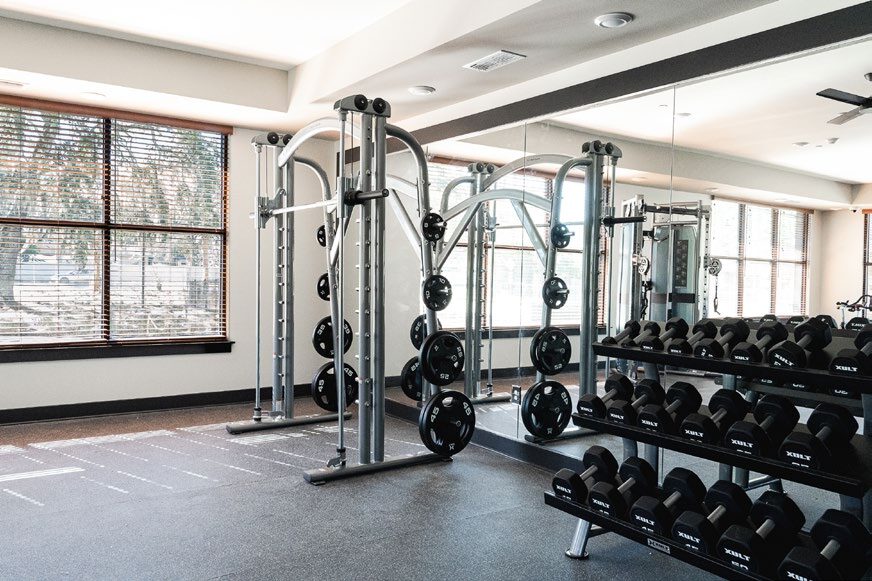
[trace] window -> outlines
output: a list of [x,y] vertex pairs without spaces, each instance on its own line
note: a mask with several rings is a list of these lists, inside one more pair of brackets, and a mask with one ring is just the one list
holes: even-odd
[[[709,281],[709,308],[716,314],[756,317],[771,313],[781,316],[804,315],[806,311],[807,246],[809,213],[805,211],[746,204],[722,200],[713,200],[711,220],[711,256],[721,260],[722,270],[717,278]],[[713,303],[717,295],[717,310]],[[713,291],[716,283],[717,294]]]
[[226,337],[225,292],[226,134],[90,115],[60,113],[0,104],[0,347],[10,347],[182,340],[197,338],[217,339]]

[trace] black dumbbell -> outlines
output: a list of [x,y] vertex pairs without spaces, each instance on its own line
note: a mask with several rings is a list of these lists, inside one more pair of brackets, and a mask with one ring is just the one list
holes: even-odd
[[789,326],[796,326],[806,321],[807,317],[799,315],[789,317],[786,323]]
[[638,343],[642,350],[663,351],[665,347],[664,342],[670,339],[685,338],[689,329],[688,325],[684,319],[680,317],[673,317],[665,322],[665,332],[657,336],[649,337]]
[[833,509],[827,509],[811,528],[811,537],[819,551],[801,546],[792,548],[779,566],[778,573],[779,578],[804,580],[837,579],[859,579],[865,572],[868,565],[868,553],[872,544],[872,537],[862,522],[852,514]]
[[714,322],[708,319],[702,319],[695,324],[692,329],[693,334],[690,338],[684,339],[679,338],[672,341],[667,349],[668,353],[680,355],[692,355],[696,344],[703,339],[715,337],[717,335],[718,329]]
[[634,503],[630,510],[630,522],[648,533],[662,536],[668,535],[676,516],[685,510],[701,510],[703,500],[706,493],[706,487],[696,474],[689,470],[680,467],[673,469],[665,476],[662,487],[662,493],[668,495],[663,501],[653,496],[643,495]]
[[744,418],[750,409],[750,404],[737,391],[730,389],[720,389],[712,395],[708,403],[708,407],[711,417],[696,413],[689,414],[682,422],[679,429],[679,435],[688,439],[711,444],[720,443],[725,430],[735,422]]
[[622,345],[623,347],[637,347],[644,341],[653,336],[659,335],[661,331],[659,324],[653,321],[646,321],[642,326],[642,331],[634,337],[626,339]]
[[630,457],[622,464],[619,470],[622,481],[619,485],[603,481],[595,483],[591,488],[588,497],[588,506],[592,509],[614,518],[624,518],[630,508],[637,498],[645,494],[649,494],[657,488],[657,478],[655,470],[643,459],[636,457]]
[[742,487],[728,480],[718,480],[706,493],[704,503],[709,513],[706,517],[703,513],[688,510],[682,513],[674,522],[671,532],[672,538],[687,548],[709,555],[714,552],[718,540],[727,527],[733,524],[744,524],[752,506],[752,502]]
[[872,375],[872,325],[865,325],[858,333],[854,340],[854,344],[856,348],[841,349],[837,354],[830,364],[830,370],[832,373],[845,375]]
[[805,525],[805,516],[793,500],[783,493],[767,490],[753,504],[750,513],[750,521],[757,529],[753,530],[745,526],[735,524],[728,527],[717,543],[716,554],[735,569],[744,572],[759,573],[773,569],[785,553],[788,547],[792,545],[797,533]]
[[605,386],[606,394],[601,398],[595,394],[584,394],[580,397],[576,407],[579,414],[601,418],[606,417],[606,404],[614,399],[626,400],[632,396],[633,390],[633,385],[630,379],[625,375],[618,373],[613,373],[606,379]]
[[762,316],[759,320],[760,323],[773,322],[777,322],[778,320],[777,316],[774,314],[769,314]]
[[723,441],[724,446],[738,452],[756,456],[772,456],[776,454],[780,442],[793,430],[799,419],[799,412],[792,402],[784,397],[770,394],[762,397],[757,403],[754,409],[754,417],[757,423],[741,420],[733,423],[726,432]]
[[862,330],[865,326],[870,324],[869,318],[863,317],[858,317],[853,317],[845,324],[844,328],[848,330],[854,331],[858,331]]
[[786,340],[779,343],[769,350],[767,358],[768,363],[774,366],[787,367],[807,367],[808,357],[806,351],[818,351],[827,346],[832,341],[832,330],[827,324],[816,318],[811,318],[798,325],[793,332],[795,342]]
[[779,457],[784,461],[801,467],[817,469],[834,469],[834,460],[842,449],[848,445],[858,428],[858,424],[855,418],[846,408],[831,403],[821,403],[815,409],[807,421],[808,432],[793,432],[784,439],[779,450]]
[[783,324],[777,321],[768,321],[761,324],[756,333],[757,342],[753,343],[745,341],[739,343],[731,350],[730,359],[735,362],[758,363],[764,361],[764,351],[768,346],[776,344],[787,339],[788,335],[788,330]]
[[552,487],[556,496],[578,503],[585,503],[590,488],[595,482],[613,480],[618,471],[618,463],[609,450],[601,446],[596,445],[589,447],[583,456],[582,462],[585,469],[580,475],[569,468],[560,469],[555,475],[552,481]]
[[653,379],[643,379],[637,383],[634,392],[635,399],[631,401],[625,400],[613,400],[608,404],[606,413],[608,420],[627,425],[636,425],[638,417],[638,410],[643,406],[649,403],[661,404],[665,397],[665,391],[661,384],[657,381]]
[[656,403],[646,404],[638,414],[637,426],[661,433],[674,434],[684,418],[689,414],[697,411],[702,403],[702,398],[697,389],[688,382],[674,382],[667,392],[665,398],[665,406]]
[[629,338],[631,339],[640,333],[641,327],[638,321],[632,320],[626,322],[622,331],[614,337],[608,336],[602,339],[602,344],[609,345],[613,345],[618,344]]
[[699,341],[694,348],[694,356],[698,357],[713,358],[719,359],[724,357],[726,353],[725,347],[729,346],[731,348],[737,344],[746,340],[750,333],[750,328],[747,322],[738,318],[729,318],[724,320],[720,328],[720,335],[716,338],[709,338]]
[[814,319],[818,320],[826,325],[831,329],[836,329],[837,325],[835,319],[831,315],[825,314],[821,314],[814,317]]

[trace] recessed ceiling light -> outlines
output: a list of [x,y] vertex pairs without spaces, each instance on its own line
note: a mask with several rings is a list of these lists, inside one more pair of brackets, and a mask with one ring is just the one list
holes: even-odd
[[804,147],[808,145],[809,143],[810,142],[801,141],[797,141],[799,142],[794,142],[793,145],[799,147]]
[[412,86],[408,88],[408,92],[414,95],[428,95],[433,93],[437,90],[432,86],[420,85],[417,86]]
[[642,182],[647,180],[647,178],[638,176],[631,178],[631,181],[636,182]]
[[82,92],[81,95],[85,97],[96,99],[105,99],[106,95],[102,93],[96,92]]
[[11,80],[4,79],[0,79],[0,85],[7,87],[12,87],[19,88],[26,87],[27,83]]
[[831,137],[833,138],[828,138],[827,141],[828,144],[834,144],[840,139],[837,137]]
[[692,114],[688,112],[679,112],[675,114],[675,115],[679,117],[685,117],[683,118],[690,117]]
[[631,14],[623,12],[616,12],[612,13],[609,13],[598,16],[594,21],[595,25],[604,28],[611,29],[623,27],[634,20],[634,16]]
[[707,187],[709,188],[705,188],[704,191],[709,192],[717,192],[719,188],[715,187]]

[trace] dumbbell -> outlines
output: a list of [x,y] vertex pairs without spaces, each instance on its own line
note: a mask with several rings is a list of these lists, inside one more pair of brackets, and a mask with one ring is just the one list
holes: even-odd
[[784,439],[779,450],[779,457],[784,461],[805,468],[821,469],[834,467],[833,461],[839,451],[847,446],[858,429],[858,424],[855,418],[846,408],[831,403],[821,403],[815,409],[806,423],[809,432],[793,432]]
[[720,335],[716,338],[709,338],[703,339],[696,344],[693,352],[696,357],[714,358],[719,359],[725,357],[725,346],[732,348],[737,344],[746,340],[750,333],[750,328],[747,322],[738,318],[729,318],[724,320],[720,328]]
[[673,338],[685,338],[689,329],[688,325],[684,319],[680,317],[673,317],[665,322],[665,332],[657,336],[647,338],[638,343],[642,350],[663,351],[665,346],[664,342]]
[[579,474],[568,468],[561,469],[555,475],[552,481],[552,487],[556,496],[578,503],[586,503],[589,489],[595,482],[613,480],[618,471],[618,463],[609,450],[601,446],[593,445],[584,453],[582,461],[585,471]]
[[789,317],[786,324],[789,326],[796,326],[802,323],[807,320],[807,317],[799,315]]
[[848,348],[840,350],[830,364],[830,371],[833,373],[847,375],[872,375],[872,325],[865,325],[858,333],[854,340],[854,344],[856,348]]
[[663,387],[658,381],[651,379],[644,379],[637,382],[634,392],[635,399],[631,401],[621,399],[611,401],[607,407],[607,418],[611,421],[628,425],[636,425],[638,418],[638,410],[643,406],[649,403],[661,404],[665,397],[665,392]]
[[669,354],[686,355],[692,355],[696,344],[703,339],[715,337],[718,331],[717,326],[710,319],[702,319],[695,324],[692,329],[694,334],[688,339],[677,338],[672,341],[667,350]]
[[753,530],[745,526],[734,524],[729,526],[719,540],[716,547],[716,554],[735,569],[744,572],[760,573],[775,568],[805,522],[805,516],[793,500],[783,493],[767,490],[753,503],[750,513],[750,521],[757,529]]
[[674,383],[667,392],[665,398],[665,406],[656,403],[646,404],[637,415],[637,426],[662,433],[674,434],[683,419],[689,414],[697,411],[702,403],[702,398],[697,389],[689,383],[680,381]]
[[825,314],[821,314],[814,317],[814,319],[818,320],[826,325],[831,329],[835,329],[838,327],[835,320],[831,315]]
[[777,322],[778,320],[777,316],[774,314],[769,314],[762,316],[759,320],[760,323],[773,322]]
[[638,347],[642,341],[644,341],[650,337],[659,335],[661,331],[659,324],[653,321],[646,321],[642,327],[642,331],[634,337],[627,339],[622,346],[627,347]]
[[614,399],[626,400],[632,396],[633,390],[633,383],[627,376],[619,373],[613,373],[606,379],[605,386],[606,394],[601,398],[595,394],[584,394],[580,397],[576,407],[579,414],[601,418],[606,417],[606,404]]
[[634,503],[630,510],[630,522],[648,533],[658,535],[668,535],[676,516],[685,510],[700,510],[707,488],[695,473],[685,468],[673,468],[665,477],[662,486],[662,493],[669,495],[662,501],[653,496],[643,495]]
[[801,545],[791,549],[778,568],[778,578],[807,580],[832,579],[859,579],[865,572],[868,562],[867,554],[872,544],[872,537],[862,522],[852,514],[829,508],[813,525],[809,533],[819,552]]
[[620,485],[602,481],[596,483],[591,487],[588,497],[588,507],[613,518],[624,518],[635,500],[644,494],[648,494],[657,489],[657,478],[655,470],[643,459],[636,457],[630,457],[622,464],[619,471],[622,481]]
[[609,345],[613,345],[618,344],[628,338],[632,338],[639,334],[641,327],[638,321],[632,320],[626,322],[623,330],[617,335],[613,337],[609,336],[605,337],[602,341],[602,344]]
[[709,512],[707,516],[699,512],[688,510],[682,513],[674,522],[671,532],[671,537],[687,548],[706,554],[714,553],[718,539],[728,526],[745,522],[752,506],[752,502],[742,487],[728,480],[719,480],[713,484],[706,493],[703,503]]
[[796,326],[793,332],[795,342],[787,340],[781,342],[771,348],[768,353],[767,360],[770,365],[784,367],[807,367],[808,357],[806,351],[818,351],[827,346],[832,341],[832,330],[827,324],[816,318],[811,318]]
[[757,403],[754,409],[754,417],[757,423],[741,420],[732,424],[725,434],[723,442],[724,446],[737,452],[757,456],[772,456],[776,454],[779,443],[793,430],[799,419],[799,412],[790,400],[780,396],[770,394],[762,397]]
[[708,409],[712,415],[710,417],[697,413],[691,413],[680,423],[679,434],[684,438],[709,444],[716,444],[721,442],[724,431],[735,422],[744,418],[750,408],[750,404],[737,391],[730,389],[720,389],[711,396],[708,403]]
[[761,324],[756,333],[757,342],[753,343],[745,341],[739,343],[731,350],[730,359],[734,362],[742,362],[759,363],[764,360],[764,352],[767,347],[778,343],[787,339],[788,335],[788,330],[783,324],[777,321],[768,321]]

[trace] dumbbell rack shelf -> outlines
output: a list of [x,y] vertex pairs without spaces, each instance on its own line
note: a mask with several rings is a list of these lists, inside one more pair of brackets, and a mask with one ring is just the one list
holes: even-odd
[[[864,436],[856,436],[852,439],[853,449],[849,457],[839,459],[839,464],[852,468],[857,471],[847,474],[837,474],[797,467],[776,459],[746,455],[721,447],[698,442],[633,426],[621,424],[598,418],[573,414],[572,418],[575,425],[690,455],[750,470],[775,477],[857,498],[862,497],[872,484],[872,468],[868,464],[868,458],[872,458],[872,443]],[[798,425],[796,430],[805,430],[804,425]]]
[[763,580],[769,578],[750,573],[744,573],[733,569],[723,562],[711,556],[687,549],[677,542],[669,538],[650,535],[622,520],[612,518],[592,510],[586,506],[560,498],[547,490],[544,494],[545,504],[622,536],[696,567],[727,579],[756,580]]
[[728,374],[750,378],[761,378],[770,379],[783,383],[791,382],[804,384],[813,387],[828,388],[835,384],[855,391],[860,394],[872,394],[872,378],[866,377],[835,375],[826,370],[777,367],[766,364],[755,364],[736,362],[726,359],[712,359],[692,356],[671,354],[666,352],[644,350],[636,347],[624,347],[599,343],[593,343],[593,350],[596,355],[610,358],[666,365],[681,368]]

